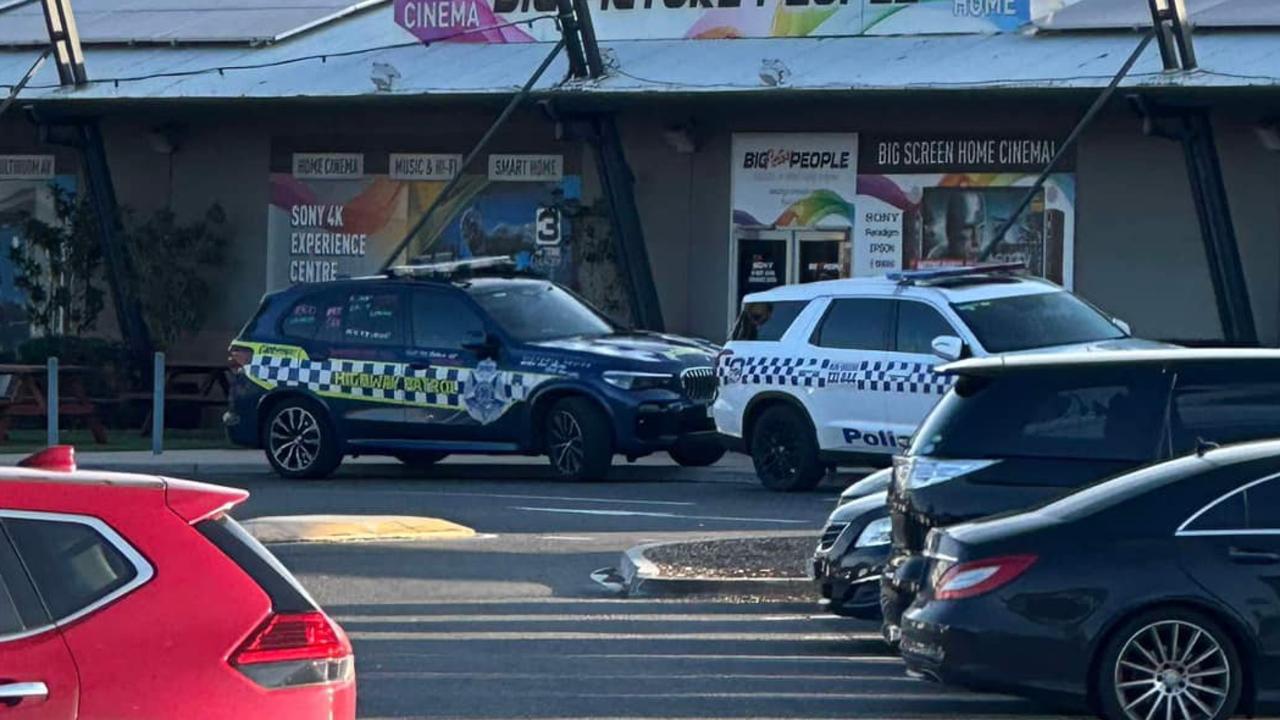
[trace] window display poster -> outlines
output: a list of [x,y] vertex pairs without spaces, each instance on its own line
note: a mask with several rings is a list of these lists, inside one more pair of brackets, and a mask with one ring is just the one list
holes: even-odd
[[736,307],[746,295],[771,289],[787,283],[788,279],[788,251],[789,239],[763,239],[742,237],[737,239],[737,281],[738,295]]
[[[388,175],[369,175],[356,179],[310,179],[293,177],[292,173],[273,173],[270,177],[271,201],[268,212],[268,288],[275,289],[298,283],[318,282],[379,272],[383,262],[444,188],[445,181],[392,180]],[[520,266],[537,269],[557,279],[572,277],[572,269],[563,245],[539,244],[537,232],[539,213],[580,196],[580,178],[571,175],[555,182],[493,182],[484,175],[467,175],[410,243],[402,262],[427,262],[497,255],[514,256]],[[568,220],[562,221],[558,230],[569,237]]]
[[11,162],[6,165],[4,159],[0,158],[0,249],[0,305],[0,352],[11,352],[30,337],[31,331],[26,310],[27,296],[17,287],[15,267],[7,249],[21,238],[26,219],[32,217],[51,224],[58,221],[54,199],[54,187],[74,192],[76,183],[74,175],[53,175],[53,156],[33,156],[41,159],[40,172],[4,172],[19,167],[19,163]]
[[1057,151],[1057,140],[1042,138],[945,138],[937,139],[870,139],[867,143],[868,153],[860,168],[854,241],[854,276],[881,275],[890,271],[987,262],[1013,262],[1025,264],[1030,272],[1071,288],[1075,209],[1075,177],[1069,161],[1062,164],[1063,172],[1053,173],[1002,238],[995,235],[1012,216],[1036,178]]
[[848,227],[854,224],[854,198],[857,188],[858,158],[858,135],[852,134],[817,133],[751,133],[732,135],[732,223],[744,227]]

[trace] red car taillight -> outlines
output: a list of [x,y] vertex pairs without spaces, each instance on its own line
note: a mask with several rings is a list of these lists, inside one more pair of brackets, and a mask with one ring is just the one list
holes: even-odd
[[228,366],[232,373],[239,373],[252,362],[254,354],[252,349],[244,346],[232,345],[228,351]]
[[232,665],[263,687],[276,688],[343,681],[351,678],[353,666],[351,645],[344,632],[324,614],[312,612],[273,615],[246,640],[230,659]]
[[1033,555],[1017,555],[962,563],[947,570],[935,587],[935,597],[939,600],[957,600],[975,597],[990,592],[1008,584],[1026,572],[1039,559]]

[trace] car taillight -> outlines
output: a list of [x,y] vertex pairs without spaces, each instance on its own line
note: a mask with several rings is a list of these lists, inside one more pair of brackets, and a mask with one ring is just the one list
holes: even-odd
[[238,373],[252,362],[254,354],[253,350],[247,347],[232,345],[228,351],[228,366],[233,373]]
[[975,597],[990,592],[1008,584],[1026,572],[1038,559],[1035,555],[1019,555],[994,558],[958,564],[947,571],[935,585],[935,597],[939,600],[957,600]]
[[231,664],[255,682],[267,688],[277,688],[344,681],[351,677],[353,668],[352,648],[344,632],[321,611],[300,613],[274,614],[253,633],[230,658]]

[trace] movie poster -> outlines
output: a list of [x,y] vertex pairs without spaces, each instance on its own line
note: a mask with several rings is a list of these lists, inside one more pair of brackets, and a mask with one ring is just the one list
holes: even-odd
[[1030,273],[1072,287],[1076,192],[1072,158],[1066,158],[1001,236],[1000,229],[1008,224],[1035,180],[1058,151],[1058,139],[1040,137],[948,137],[944,138],[867,138],[858,176],[858,214],[854,234],[854,276],[871,276],[902,269],[1009,262],[1025,265]]
[[[365,173],[364,165],[332,154],[313,154],[299,162],[297,153],[292,171],[270,174],[270,206],[268,212],[268,288],[275,289],[298,283],[309,283],[376,273],[416,222],[436,200],[448,181],[430,168],[425,173],[431,180],[404,179],[407,174]],[[559,210],[566,202],[580,198],[581,180],[558,169],[554,175],[533,172],[494,180],[487,174],[465,174],[428,224],[420,229],[396,262],[430,262],[500,255],[515,258],[519,266],[537,270],[554,279],[571,281],[574,273],[569,221]],[[503,165],[536,169],[538,165]]]

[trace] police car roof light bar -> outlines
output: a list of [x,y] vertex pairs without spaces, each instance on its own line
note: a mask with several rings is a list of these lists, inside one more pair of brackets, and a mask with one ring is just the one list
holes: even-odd
[[493,256],[471,259],[425,264],[393,266],[387,269],[387,277],[444,277],[473,272],[479,270],[500,270],[513,271],[518,269],[513,258],[505,256]]
[[886,278],[901,285],[910,285],[920,282],[935,280],[994,274],[1004,274],[1025,271],[1025,263],[995,263],[975,266],[935,268],[887,273]]

